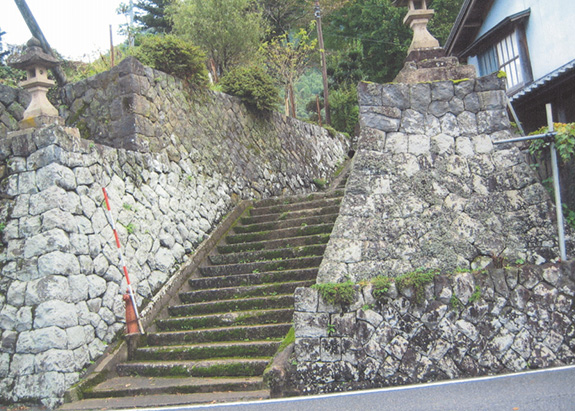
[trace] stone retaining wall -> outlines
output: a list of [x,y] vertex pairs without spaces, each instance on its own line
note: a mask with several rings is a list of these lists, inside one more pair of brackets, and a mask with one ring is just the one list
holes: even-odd
[[[331,137],[324,129],[272,114],[262,118],[246,109],[238,100],[222,94],[207,93],[204,100],[187,100],[183,93],[173,98],[173,88],[156,94],[150,109],[159,113],[167,105],[186,109],[177,111],[177,118],[161,117],[168,123],[193,123],[200,110],[205,117],[199,125],[170,130],[169,140],[158,144],[135,133],[118,138],[98,134],[96,141],[85,138],[88,126],[81,130],[56,126],[11,133],[0,141],[0,160],[7,165],[2,168],[0,221],[3,225],[0,257],[0,402],[40,401],[50,407],[58,404],[65,390],[77,381],[83,368],[98,358],[123,328],[124,308],[121,296],[126,288],[112,231],[104,209],[102,187],[107,187],[126,261],[140,306],[153,296],[220,221],[240,200],[316,190],[312,179],[329,177],[346,156],[350,143],[342,136]],[[104,92],[122,89],[122,81],[135,82],[137,75],[125,72],[126,65],[67,89],[85,88],[83,101],[97,101],[107,109],[115,105]],[[174,85],[178,82],[162,73],[150,71],[132,60],[133,65],[163,83]],[[100,124],[113,124],[112,114],[103,109],[98,118]],[[113,148],[98,142],[119,143]],[[129,142],[152,142],[144,146]],[[121,97],[136,100],[135,95]],[[131,104],[122,108],[131,111]]]
[[495,146],[492,142],[513,137],[507,115],[503,80],[495,75],[476,79],[413,84],[359,84],[361,134],[342,206],[318,276],[318,282],[337,282],[349,278],[356,281],[380,275],[395,276],[422,267],[450,270],[481,266],[493,256],[536,263],[553,262],[559,255],[554,212],[549,196],[517,148],[511,145]]
[[18,130],[18,122],[23,119],[23,114],[30,101],[30,98],[28,93],[21,89],[16,89],[0,84],[0,139],[6,136],[8,132]]
[[303,393],[318,393],[400,385],[520,371],[575,363],[575,332],[573,299],[575,295],[575,263],[564,263],[555,265],[510,267],[479,272],[437,276],[425,288],[425,297],[421,303],[414,302],[414,290],[410,287],[398,293],[394,283],[383,300],[376,300],[371,294],[371,285],[357,290],[355,303],[347,307],[333,306],[324,302],[317,290],[306,288],[296,289],[296,337],[295,352],[297,363],[294,380]]

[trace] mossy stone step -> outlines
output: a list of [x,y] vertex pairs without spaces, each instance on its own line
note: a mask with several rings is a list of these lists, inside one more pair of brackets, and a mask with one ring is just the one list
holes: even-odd
[[333,224],[337,218],[338,214],[321,215],[288,220],[282,215],[279,216],[277,221],[256,224],[235,226],[233,230],[235,234],[249,233],[274,230],[296,227],[303,227],[308,225],[329,224]]
[[315,201],[320,199],[337,197],[341,197],[345,194],[343,190],[331,190],[333,191],[317,192],[308,194],[298,195],[286,197],[278,197],[270,198],[258,201],[254,204],[254,208],[267,207],[278,205],[284,205],[297,203],[304,202]]
[[326,247],[325,243],[317,245],[294,247],[283,248],[271,250],[262,250],[250,252],[246,252],[210,255],[209,258],[210,262],[215,265],[228,264],[234,264],[260,261],[265,260],[270,260],[280,258],[285,259],[309,256],[323,256]]
[[255,207],[250,210],[250,215],[254,216],[270,214],[287,212],[299,210],[320,208],[339,205],[343,199],[340,197],[335,197],[333,198],[329,198],[312,201],[302,202],[290,204],[282,204],[266,207]]
[[330,233],[325,233],[309,236],[295,237],[263,241],[257,242],[233,244],[223,245],[221,244],[217,246],[217,251],[221,254],[227,254],[243,252],[248,252],[264,250],[286,248],[310,245],[327,244],[329,240]]
[[267,356],[266,358],[233,359],[215,359],[195,361],[165,361],[143,362],[131,362],[118,364],[116,368],[118,375],[123,376],[136,375],[134,376],[169,377],[196,377],[257,376],[262,375],[270,360]]
[[307,287],[314,284],[313,280],[305,281],[294,281],[271,283],[259,285],[241,286],[207,289],[180,293],[180,301],[185,304],[209,302],[210,301],[217,301],[242,298],[273,296],[280,294],[289,294],[294,292],[297,287]]
[[242,216],[239,221],[244,225],[256,224],[274,221],[278,221],[282,217],[286,220],[308,217],[324,215],[338,214],[340,206],[338,205],[326,207],[292,211],[254,216]]
[[147,335],[147,340],[148,346],[157,346],[180,345],[184,343],[198,344],[202,343],[232,341],[240,341],[277,340],[281,340],[285,336],[293,324],[289,323],[245,326],[226,327],[198,330],[170,332],[151,333]]
[[158,331],[171,331],[201,329],[209,328],[230,326],[281,323],[291,321],[293,316],[293,308],[287,309],[261,310],[231,312],[230,313],[170,318],[156,321]]
[[333,228],[333,223],[325,224],[312,225],[274,230],[242,234],[228,235],[225,240],[229,244],[250,243],[270,240],[291,238],[305,236],[309,236],[317,234],[330,234]]
[[176,346],[139,347],[134,353],[134,360],[162,361],[196,360],[223,357],[270,357],[275,354],[281,343],[280,341],[261,341],[243,342],[236,342],[214,343]]
[[181,378],[143,377],[130,376],[132,377],[119,377],[111,378],[91,389],[84,392],[84,398],[112,398],[151,395],[172,394],[185,394],[222,392],[257,391],[263,389],[264,385],[261,377],[232,377],[213,379],[190,377]]
[[252,297],[248,298],[214,301],[199,303],[176,305],[168,307],[168,311],[169,315],[179,317],[231,312],[263,309],[286,308],[293,307],[294,301],[293,293],[283,295]]
[[188,280],[190,287],[195,290],[206,289],[210,289],[218,287],[234,287],[264,284],[279,282],[316,280],[318,271],[318,267],[305,269],[268,272],[244,274],[240,275],[233,275],[217,277],[194,278]]
[[279,271],[303,268],[318,267],[321,263],[323,256],[313,256],[311,257],[307,257],[283,259],[268,261],[222,265],[208,266],[199,267],[199,270],[202,275],[210,277],[217,276],[240,274],[254,273],[270,271]]

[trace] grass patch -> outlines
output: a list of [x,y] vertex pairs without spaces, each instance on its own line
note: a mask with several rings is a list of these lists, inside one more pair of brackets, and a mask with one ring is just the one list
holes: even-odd
[[373,287],[372,290],[372,295],[375,299],[380,300],[384,298],[390,287],[393,280],[390,277],[379,276],[374,278],[371,282]]
[[435,276],[440,273],[436,270],[426,270],[421,268],[411,272],[397,277],[395,281],[399,292],[400,291],[407,288],[413,288],[413,300],[420,305],[423,301],[425,296],[425,286],[432,281]]
[[341,305],[349,305],[354,302],[355,297],[356,285],[349,280],[343,283],[330,283],[314,284],[311,288],[317,289],[324,300],[328,303],[334,305],[338,304]]

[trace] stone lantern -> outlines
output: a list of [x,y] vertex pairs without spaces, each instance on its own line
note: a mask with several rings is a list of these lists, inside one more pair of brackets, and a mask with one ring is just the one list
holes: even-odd
[[55,67],[59,64],[58,60],[43,51],[40,43],[35,37],[27,42],[27,48],[23,54],[15,61],[9,63],[12,67],[26,71],[27,79],[21,82],[20,86],[29,92],[31,96],[31,102],[23,114],[23,119],[19,122],[22,129],[38,127],[45,124],[61,123],[61,119],[58,115],[58,111],[50,102],[47,98],[47,93],[52,86],[56,85],[54,81],[48,78],[48,69]]
[[[411,60],[414,54],[423,54],[421,58],[430,58],[444,56],[444,51],[440,47],[438,40],[433,37],[429,32],[427,28],[427,24],[434,14],[434,10],[427,8],[426,0],[394,0],[393,4],[398,7],[408,7],[408,12],[404,19],[404,24],[408,25],[414,32],[413,39],[408,51],[408,60]],[[421,59],[416,57],[414,59]]]

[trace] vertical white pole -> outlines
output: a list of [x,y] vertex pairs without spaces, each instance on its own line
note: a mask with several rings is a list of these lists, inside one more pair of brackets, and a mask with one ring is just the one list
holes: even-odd
[[[553,178],[556,210],[559,241],[561,260],[566,261],[567,260],[565,242],[564,223],[563,218],[561,194],[559,180],[559,174],[557,154],[555,143],[551,142],[551,159]],[[552,110],[551,104],[546,104],[548,127],[549,132],[553,132],[554,128]]]

